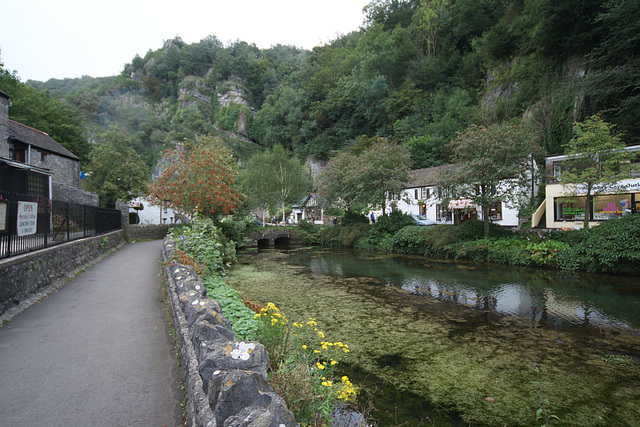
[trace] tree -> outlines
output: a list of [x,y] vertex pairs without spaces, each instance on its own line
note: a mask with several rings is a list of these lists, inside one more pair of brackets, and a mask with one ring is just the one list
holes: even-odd
[[384,215],[386,200],[400,195],[404,186],[409,181],[410,167],[410,154],[405,147],[393,144],[380,137],[377,142],[372,144],[359,155],[355,155],[351,153],[341,153],[329,161],[327,167],[318,177],[319,191],[327,202],[337,207],[353,211],[363,211],[369,208],[377,208],[382,207]]
[[194,141],[170,150],[165,153],[163,162],[168,164],[160,176],[150,185],[150,197],[153,203],[166,203],[171,207],[186,213],[196,213],[215,218],[219,216],[231,214],[240,206],[243,196],[236,188],[237,164],[232,155],[231,149],[220,139],[209,136],[201,136]]
[[12,96],[10,113],[11,119],[45,132],[55,140],[78,157],[84,162],[88,160],[90,156],[91,146],[85,134],[85,120],[77,109],[72,108],[68,103],[53,98],[47,93],[21,83],[16,73],[11,73],[3,68],[2,62],[0,62],[0,89]]
[[458,133],[456,139],[451,141],[448,146],[455,166],[447,169],[446,174],[441,174],[439,184],[445,191],[444,203],[448,204],[451,199],[466,199],[477,205],[481,206],[485,236],[489,236],[489,212],[493,204],[509,200],[520,199],[520,204],[524,204],[523,189],[530,176],[533,158],[542,153],[536,141],[538,136],[522,125],[495,124],[488,127],[473,125],[463,132]]
[[262,208],[263,213],[270,207],[282,206],[282,219],[285,223],[285,206],[299,201],[311,188],[311,179],[309,171],[299,159],[290,155],[282,145],[278,144],[272,149],[253,156],[249,161],[242,175],[245,190],[247,191],[254,206]]
[[303,164],[296,158],[290,156],[280,144],[277,144],[269,154],[268,161],[274,182],[274,187],[276,194],[276,200],[282,207],[283,222],[285,222],[285,204],[298,202],[303,195],[310,190],[311,185],[310,174]]
[[127,200],[146,192],[146,187],[149,177],[149,169],[137,153],[129,147],[130,140],[122,131],[114,130],[98,137],[104,141],[95,147],[92,153],[91,164],[92,171],[89,176],[89,182],[98,195],[102,206],[114,206],[117,199]]
[[574,136],[570,141],[564,152],[569,158],[563,165],[563,170],[561,176],[561,182],[571,196],[585,195],[585,206],[584,229],[589,229],[589,217],[590,207],[594,198],[605,193],[619,192],[624,190],[620,183],[621,180],[629,176],[630,154],[626,151],[624,142],[617,135],[611,134],[614,126],[604,121],[599,114],[585,118],[584,122],[574,123]]

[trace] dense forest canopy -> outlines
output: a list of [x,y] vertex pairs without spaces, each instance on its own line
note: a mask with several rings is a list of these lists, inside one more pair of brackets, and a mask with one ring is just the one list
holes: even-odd
[[572,136],[572,123],[597,112],[623,132],[626,144],[639,143],[640,85],[638,78],[640,71],[640,11],[635,0],[375,0],[365,7],[366,16],[361,29],[308,51],[280,44],[265,50],[238,40],[224,45],[213,35],[191,45],[178,38],[166,41],[161,48],[133,58],[118,77],[31,81],[26,84],[81,111],[87,119],[86,131],[93,137],[115,127],[129,134],[131,145],[149,166],[153,166],[160,151],[176,141],[207,134],[223,137],[241,159],[261,148],[280,144],[301,156],[326,159],[356,143],[360,137],[383,137],[410,149],[415,169],[449,162],[446,144],[469,125],[527,121],[538,128],[548,154],[561,153]]

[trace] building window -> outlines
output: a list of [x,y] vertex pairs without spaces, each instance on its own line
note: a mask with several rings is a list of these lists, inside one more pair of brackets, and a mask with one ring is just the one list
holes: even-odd
[[497,202],[492,205],[489,210],[489,220],[492,221],[498,221],[503,219],[502,214],[502,204],[501,202]]
[[452,209],[449,209],[449,208],[439,204],[437,205],[436,206],[436,221],[444,222],[447,221],[452,221],[453,217],[453,213]]
[[631,194],[620,194],[616,195],[601,196],[596,198],[593,203],[593,220],[597,221],[618,218],[632,213]]
[[26,163],[26,145],[16,141],[9,144],[9,156],[11,160],[19,162]]
[[555,198],[554,203],[555,211],[554,215],[556,221],[583,221],[585,217],[585,197],[574,197],[572,198]]
[[414,192],[414,197],[417,201],[419,197],[418,196],[418,189],[415,189]]
[[41,158],[42,159],[40,159],[42,163],[46,162],[46,160],[47,154],[44,152],[40,152]]
[[[589,210],[589,220],[597,221],[601,221],[623,217],[632,213],[636,213],[634,206],[635,201],[640,197],[636,194],[623,193],[623,194],[599,196],[593,200]],[[554,198],[555,221],[584,221],[585,215],[585,197],[573,197],[571,198]]]

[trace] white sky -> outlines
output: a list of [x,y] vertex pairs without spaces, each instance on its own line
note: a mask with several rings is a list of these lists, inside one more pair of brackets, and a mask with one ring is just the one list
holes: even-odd
[[164,41],[179,35],[185,43],[195,43],[210,35],[216,36],[224,45],[238,39],[265,49],[276,44],[292,45],[308,49],[328,42],[357,29],[363,24],[365,17],[362,10],[371,0],[119,0],[6,0],[0,7],[2,22],[0,26],[0,59],[6,70],[17,71],[20,80],[24,82],[29,79],[45,81],[51,78],[71,78],[83,76],[102,77],[116,75],[138,54],[143,57],[149,49],[156,50],[162,47]]

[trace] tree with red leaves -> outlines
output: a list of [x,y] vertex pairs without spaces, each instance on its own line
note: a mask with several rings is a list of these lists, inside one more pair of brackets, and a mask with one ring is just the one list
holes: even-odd
[[184,213],[201,214],[214,218],[232,213],[240,206],[243,196],[236,189],[237,164],[232,155],[231,149],[220,139],[209,136],[204,136],[166,152],[163,159],[168,165],[157,179],[150,186],[150,198],[152,202],[165,204]]

